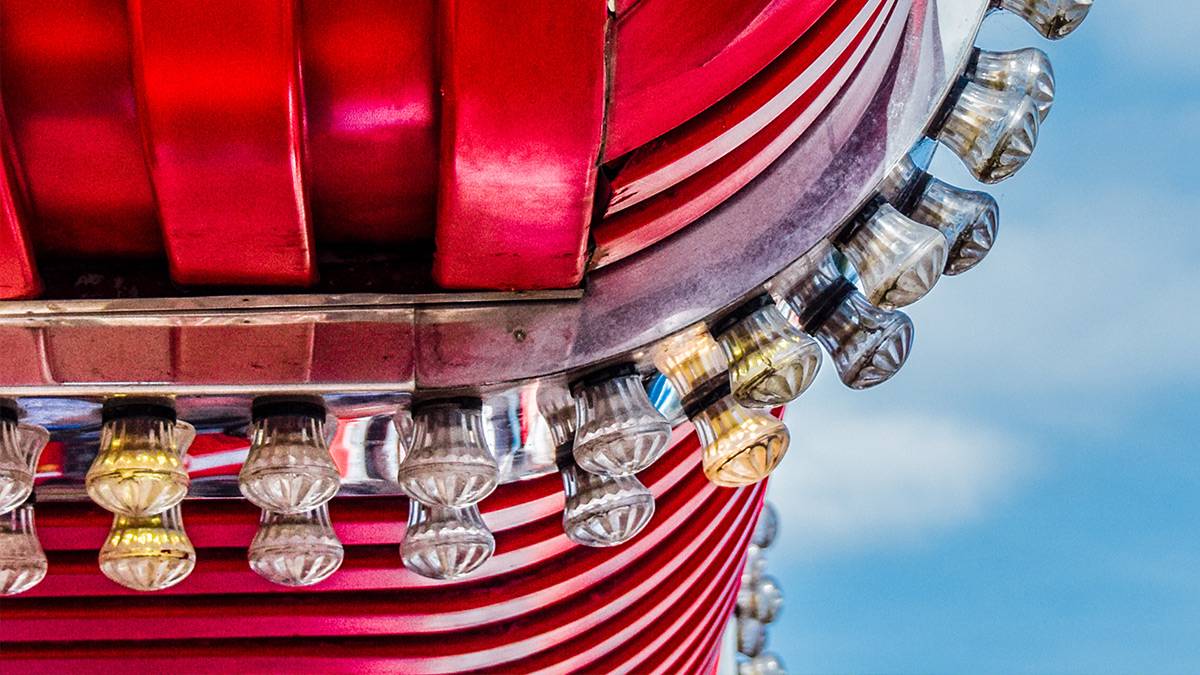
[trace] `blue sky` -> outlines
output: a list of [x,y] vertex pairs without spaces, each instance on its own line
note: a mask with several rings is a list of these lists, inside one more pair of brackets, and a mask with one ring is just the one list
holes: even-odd
[[[908,310],[918,328],[913,354],[899,377],[871,392],[844,390],[827,362],[815,386],[787,413],[794,444],[769,493],[783,515],[781,541],[769,552],[770,568],[787,594],[783,615],[771,629],[771,645],[793,673],[1200,673],[1200,312],[1200,229],[1197,157],[1200,152],[1200,4],[1190,0],[1099,0],[1086,24],[1066,41],[1047,43],[1016,19],[991,17],[979,44],[995,49],[1038,45],[1052,56],[1059,96],[1032,162],[1016,177],[991,189],[1002,208],[998,246],[981,266],[964,276],[944,278],[930,296]],[[953,156],[943,151],[934,163],[935,174],[960,186],[974,185]]]

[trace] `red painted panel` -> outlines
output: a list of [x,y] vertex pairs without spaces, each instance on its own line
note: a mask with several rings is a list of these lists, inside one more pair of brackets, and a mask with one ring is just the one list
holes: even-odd
[[130,379],[140,382],[168,382],[173,374],[172,349],[173,328],[157,326],[97,326],[50,326],[43,329],[45,335],[47,362],[54,380],[63,383],[109,382]]
[[858,58],[848,65],[842,57],[864,42],[871,44],[881,27],[887,11],[897,0],[868,0],[864,3],[842,2],[827,13],[798,41],[760,73],[728,97],[669,133],[637,149],[621,166],[611,185],[612,195],[606,216],[611,215],[656,194],[701,170],[743,143],[781,114],[829,70],[838,66],[857,65]]
[[142,119],[173,279],[184,284],[302,285],[314,280],[313,246],[302,173],[302,108],[292,0],[179,0],[172,2],[129,0]]
[[[856,70],[849,65],[852,54],[843,55],[845,67],[835,67],[777,118],[736,149],[656,198],[645,201],[604,221],[592,234],[597,242],[591,265],[597,267],[617,261],[669,236],[696,220],[731,196],[764,170],[796,141],[833,101],[838,100],[828,115],[846,121],[841,139],[829,139],[831,152],[842,145],[853,128],[853,121],[860,118],[885,75],[903,31],[909,3],[905,2],[893,10],[882,33],[873,45],[863,41],[858,47],[868,54]],[[825,165],[814,160],[815,167]]]
[[[605,159],[617,158],[686,121],[741,86],[804,34],[836,0],[749,0],[741,2],[697,2],[693,0],[642,0],[617,16],[612,94]],[[862,4],[866,0],[842,0],[842,4]]]
[[412,323],[407,322],[342,322],[315,324],[311,380],[315,382],[411,382],[414,377],[414,336]]
[[178,327],[176,335],[175,367],[178,382],[188,384],[212,383],[259,384],[309,381],[312,365],[314,324],[294,324],[242,325],[198,325]]
[[[40,288],[27,232],[29,223],[24,187],[19,171],[3,106],[2,96],[0,96],[0,300],[24,298],[36,295]],[[0,16],[0,28],[4,24]]]
[[16,327],[0,326],[0,385],[18,385],[39,384],[52,382],[46,359],[44,336],[42,331]]
[[433,0],[355,0],[302,0],[301,40],[312,207],[315,230],[322,242],[345,243],[396,244],[433,238],[438,163],[437,107],[435,73],[435,17]]
[[503,3],[450,0],[441,3],[442,111],[441,168],[434,276],[439,284],[453,288],[535,289],[572,287],[581,281],[604,121],[606,12],[604,2],[544,2],[540,0],[515,0]]
[[35,247],[41,253],[75,257],[124,256],[150,257],[161,254],[162,242],[138,124],[133,83],[129,27],[124,3],[107,0],[7,0],[0,2],[0,88],[28,185]]

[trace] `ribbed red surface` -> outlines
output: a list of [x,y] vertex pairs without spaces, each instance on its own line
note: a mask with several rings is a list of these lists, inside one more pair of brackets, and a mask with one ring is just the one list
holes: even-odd
[[482,504],[486,520],[497,535],[497,554],[469,579],[451,583],[430,581],[409,573],[400,564],[397,546],[403,536],[404,499],[356,497],[336,500],[331,511],[347,553],[344,565],[331,579],[309,590],[275,588],[249,571],[244,552],[256,525],[256,511],[240,500],[187,502],[183,517],[199,554],[195,572],[181,584],[162,593],[138,594],[115,585],[99,573],[95,557],[111,518],[93,507],[48,503],[37,506],[38,527],[51,561],[45,582],[22,596],[4,599],[1,644],[6,667],[26,672],[127,670],[131,672],[273,671],[286,661],[288,671],[433,673],[485,669],[519,672],[696,672],[711,660],[728,616],[746,546],[761,504],[763,486],[732,490],[712,487],[699,470],[696,437],[689,433],[641,477],[657,496],[657,512],[650,525],[632,542],[612,549],[591,549],[571,544],[562,533],[558,476],[505,486]]
[[384,255],[403,262],[416,280],[426,279],[433,252],[432,280],[453,288],[547,288],[577,286],[589,258],[589,236],[599,245],[593,266],[637,252],[702,215],[763,169],[791,141],[839,94],[849,72],[869,64],[857,46],[877,39],[881,11],[901,20],[910,0],[622,0],[610,14],[604,2],[539,2],[263,0],[7,0],[0,4],[0,103],[9,128],[0,193],[0,298],[36,294],[35,263],[60,275],[64,261],[83,259],[93,268],[163,267],[178,284],[306,287],[322,266]]

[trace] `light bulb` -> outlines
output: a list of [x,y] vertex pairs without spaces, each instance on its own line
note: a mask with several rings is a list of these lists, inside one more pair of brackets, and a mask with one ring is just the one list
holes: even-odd
[[771,502],[765,502],[752,535],[752,544],[761,549],[766,549],[772,546],[778,534],[779,524],[779,519],[777,511]]
[[786,670],[782,662],[778,656],[768,652],[759,654],[738,664],[738,675],[787,675]]
[[420,401],[413,405],[415,432],[413,446],[399,470],[398,481],[411,498],[431,506],[464,507],[478,503],[497,487],[499,480],[497,461],[487,444],[484,434],[480,399],[452,398]]
[[975,178],[985,183],[997,183],[1011,176],[1024,166],[1036,147],[1039,129],[1039,114],[1035,101],[1020,91],[998,91],[972,81],[966,81],[957,96],[952,99],[937,128],[936,138],[957,155]]
[[581,545],[592,547],[606,547],[620,545],[634,538],[650,522],[655,510],[655,501],[652,493],[634,476],[603,476],[590,473],[569,461],[561,470],[566,500],[563,516],[563,528],[568,538]]
[[755,582],[764,575],[767,567],[767,561],[764,549],[751,543],[747,548],[746,562],[742,572],[741,583],[744,586]]
[[737,649],[741,654],[752,657],[760,654],[765,647],[767,638],[765,625],[752,617],[737,615],[735,627],[736,627]]
[[573,454],[580,467],[591,473],[613,476],[637,473],[651,465],[668,447],[672,426],[651,403],[634,364],[622,364],[590,374],[570,386],[575,399],[576,421]]
[[137,402],[121,399],[105,403],[99,451],[87,473],[85,481],[87,492],[92,501],[111,512],[134,517],[160,513],[181,502],[186,495],[190,481],[183,462],[184,455],[195,436],[195,430],[190,424],[177,420],[174,408],[163,402]]
[[38,459],[49,438],[48,432],[43,428],[18,422],[18,414],[15,404],[0,399],[0,516],[16,508],[32,494]]
[[402,561],[406,568],[415,573],[428,578],[443,580],[457,579],[472,573],[491,557],[495,549],[495,539],[483,521],[477,506],[458,508],[425,505],[411,500],[407,532],[400,548]]
[[739,616],[751,617],[764,624],[768,624],[774,621],[782,607],[783,601],[782,591],[773,577],[764,576],[750,584],[744,584],[738,591],[736,610]]
[[1014,13],[1023,18],[1043,36],[1053,40],[1060,39],[1070,34],[1085,20],[1093,4],[1093,0],[993,0],[994,6]]
[[796,399],[811,385],[821,365],[821,349],[814,339],[791,325],[778,309],[770,295],[763,293],[714,323],[711,332],[722,348],[729,364],[730,387],[735,401],[749,407],[775,407]]
[[973,66],[967,73],[971,80],[997,91],[1016,91],[1024,94],[1032,100],[1038,112],[1039,121],[1044,121],[1052,108],[1055,96],[1055,81],[1052,66],[1048,56],[1041,50],[1034,47],[1010,51],[998,52],[976,49]]
[[343,563],[344,549],[332,526],[327,503],[316,508],[303,513],[285,514],[263,511],[259,527],[249,548],[248,557],[251,569],[260,576],[273,583],[286,586],[307,586],[319,583],[332,575]]
[[950,245],[944,271],[948,275],[957,275],[972,269],[989,253],[995,242],[999,223],[999,207],[994,198],[985,192],[965,190],[951,185],[933,177],[929,177],[924,189],[912,209],[910,216],[916,221],[935,228],[941,232]]
[[259,397],[252,406],[252,440],[248,456],[239,473],[239,486],[242,494],[259,508],[276,513],[301,513],[309,511],[333,499],[340,487],[340,475],[328,448],[326,437],[326,411],[319,399],[305,399],[278,397]]
[[157,591],[173,586],[187,577],[195,567],[196,552],[183,527],[180,507],[176,505],[159,514],[137,517],[116,514],[112,527],[99,555],[100,568],[104,575],[114,582],[131,589],[141,591]]
[[743,407],[732,399],[724,354],[703,326],[694,326],[659,343],[655,356],[655,364],[683,397],[685,411],[693,423],[702,446],[702,465],[707,478],[717,486],[736,487],[754,483],[763,479],[779,464],[788,448],[789,434],[783,423],[767,413]]
[[865,295],[870,302],[886,309],[892,309],[909,305],[924,297],[939,280],[945,265],[948,249],[948,242],[938,231],[915,222],[885,202],[880,201],[867,208],[851,227],[851,233],[840,249],[857,271]]
[[34,519],[34,506],[30,503],[25,503],[0,516],[0,595],[14,595],[26,591],[40,583],[47,573],[48,563],[46,555],[37,536]]

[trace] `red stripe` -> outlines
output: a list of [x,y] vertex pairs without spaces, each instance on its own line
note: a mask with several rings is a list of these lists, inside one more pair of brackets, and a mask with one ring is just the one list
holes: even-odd
[[183,284],[305,285],[315,278],[314,254],[302,174],[302,105],[294,30],[295,17],[292,0],[180,0],[170,3],[129,0],[143,126],[173,279]]
[[0,300],[30,297],[36,295],[40,288],[27,231],[29,222],[23,183],[19,178],[15,155],[2,103],[0,99]]
[[441,171],[434,277],[444,287],[511,289],[559,288],[577,285],[582,277],[604,118],[606,13],[604,2],[576,2],[447,0],[441,4],[442,109]]

